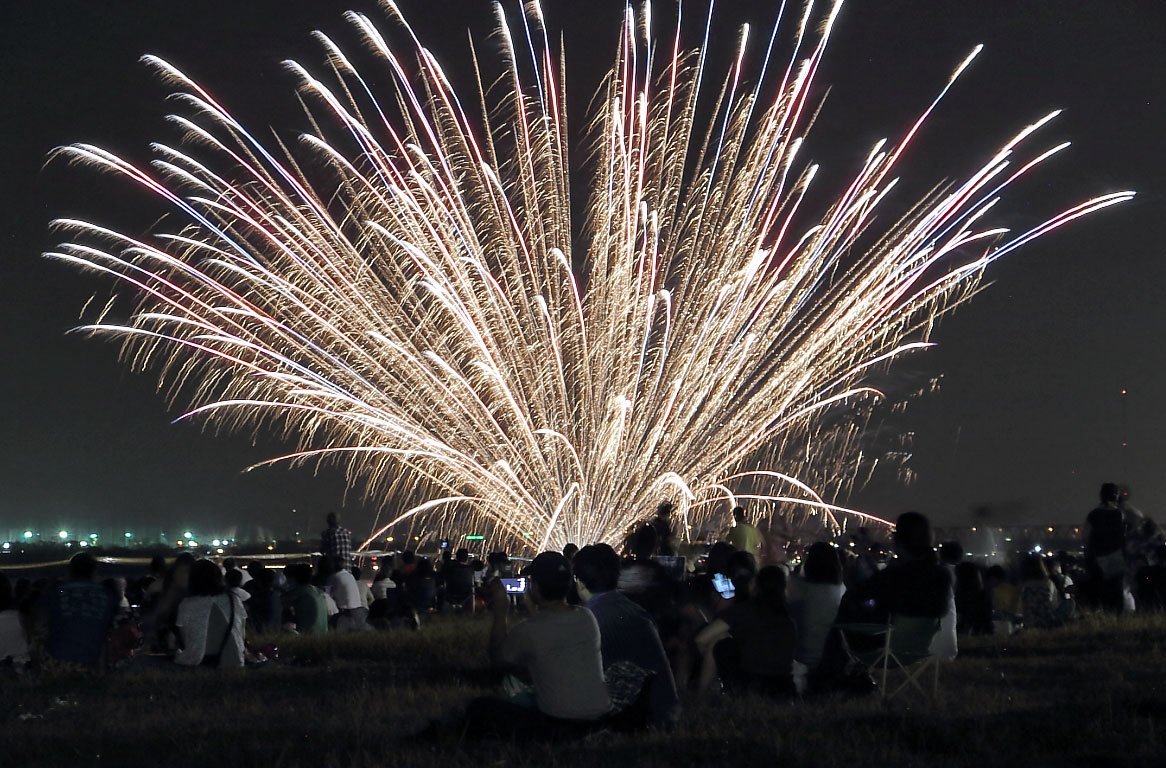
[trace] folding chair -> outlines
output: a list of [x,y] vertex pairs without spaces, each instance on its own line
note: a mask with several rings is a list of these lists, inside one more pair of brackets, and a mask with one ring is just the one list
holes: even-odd
[[[857,653],[856,657],[867,667],[868,672],[879,675],[880,696],[884,699],[890,699],[904,691],[912,688],[925,697],[929,694],[924,687],[924,675],[930,668],[932,677],[931,698],[938,697],[939,659],[931,653],[930,646],[940,627],[940,620],[936,618],[896,615],[891,617],[886,625],[872,624],[839,625],[844,632],[882,638],[882,647]],[[888,677],[899,672],[903,678],[893,690],[888,688]]]

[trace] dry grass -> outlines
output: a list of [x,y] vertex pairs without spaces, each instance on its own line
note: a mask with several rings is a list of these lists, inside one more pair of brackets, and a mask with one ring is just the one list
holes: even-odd
[[1166,617],[1090,617],[1056,632],[1034,632],[1007,640],[965,639],[961,659],[942,668],[940,701],[897,701],[888,705],[873,697],[854,699],[837,696],[784,704],[750,697],[689,700],[677,732],[634,735],[602,734],[571,744],[419,744],[406,738],[430,721],[454,714],[469,697],[490,693],[484,650],[486,627],[483,617],[430,621],[423,630],[283,640],[281,662],[232,673],[166,667],[126,670],[100,676],[60,671],[0,681],[0,753],[3,765],[142,766],[448,766],[674,766],[723,765],[834,766],[1159,765],[1166,757]]

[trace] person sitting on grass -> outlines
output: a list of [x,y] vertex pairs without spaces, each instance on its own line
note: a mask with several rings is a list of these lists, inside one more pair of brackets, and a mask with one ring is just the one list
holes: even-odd
[[825,542],[817,542],[808,549],[801,574],[792,578],[790,585],[790,612],[797,626],[798,638],[795,660],[804,667],[804,671],[811,684],[818,681],[818,669],[823,657],[828,637],[837,617],[839,606],[846,589],[843,583],[842,566],[836,548]]
[[1056,628],[1072,618],[1075,610],[1074,600],[1062,597],[1049,576],[1042,558],[1035,554],[1028,554],[1021,562],[1021,585],[1020,589],[1024,623],[1027,628]]
[[586,546],[576,554],[574,561],[578,595],[595,617],[600,630],[603,665],[606,671],[619,662],[629,662],[654,675],[648,683],[652,725],[667,728],[677,720],[680,708],[674,677],[655,624],[647,612],[616,589],[620,573],[619,556],[607,543]]
[[68,567],[69,580],[51,589],[47,595],[47,635],[45,649],[49,656],[59,660],[97,667],[103,663],[107,635],[117,608],[117,599],[109,590],[94,580],[98,562],[91,553],[81,552],[71,557]]
[[404,582],[405,592],[413,609],[419,613],[435,610],[437,606],[437,582],[432,561],[427,557],[421,557],[416,562],[414,570],[406,576]]
[[332,618],[330,623],[333,628],[340,631],[358,631],[367,629],[368,610],[362,597],[355,578],[349,569],[343,566],[335,557],[327,556],[321,559],[320,567],[325,579],[324,591],[332,597],[337,607],[337,613]]
[[668,615],[674,601],[675,584],[661,564],[654,559],[657,550],[658,536],[655,528],[648,524],[643,524],[634,532],[629,541],[632,560],[624,563],[619,577],[618,590],[645,609],[658,625]]
[[603,673],[600,630],[594,615],[585,608],[567,605],[566,598],[572,582],[571,563],[558,552],[543,552],[523,571],[527,578],[526,596],[532,615],[512,628],[508,625],[510,602],[502,583],[496,579],[487,588],[493,619],[488,646],[491,663],[498,668],[523,668],[533,681],[533,700],[521,701],[484,698],[472,700],[467,708],[465,734],[467,738],[524,736],[533,738],[578,735],[593,729],[612,708]]
[[349,570],[355,580],[360,596],[362,604],[367,608],[372,604],[374,598],[372,594],[370,585],[362,579],[363,572],[360,566],[354,565]]
[[984,575],[980,567],[973,562],[962,562],[955,567],[955,583],[954,587],[957,610],[957,631],[979,635],[991,634],[993,630],[991,597],[985,586]]
[[323,592],[312,584],[312,569],[310,564],[300,563],[286,566],[285,571],[290,588],[283,594],[283,604],[292,614],[295,631],[301,634],[322,634],[327,632],[328,626],[327,606]]
[[246,614],[241,601],[225,585],[222,571],[214,562],[204,559],[196,562],[190,572],[189,595],[179,605],[176,623],[180,645],[174,661],[187,666],[213,666],[223,668],[242,667],[244,663],[244,638]]
[[471,608],[474,595],[474,573],[469,563],[469,551],[464,548],[458,548],[455,557],[443,570],[443,577],[445,586],[444,599],[444,604],[446,608],[458,609]]
[[190,552],[182,552],[175,559],[163,578],[161,591],[152,602],[149,610],[143,615],[142,629],[152,649],[171,654],[177,647],[175,623],[179,604],[188,596],[190,572],[197,558]]
[[250,595],[247,605],[249,631],[256,635],[273,634],[282,630],[282,605],[281,596],[276,587],[276,571],[262,567],[252,571],[252,580],[248,582],[244,588]]
[[724,611],[697,635],[696,643],[704,659],[701,670],[700,690],[708,692],[719,678],[725,691],[750,691],[781,696],[792,695],[795,691],[792,675],[792,667],[797,637],[796,628],[787,611],[785,571],[779,566],[768,566],[758,572],[748,600],[735,599],[733,605]]
[[1004,567],[998,564],[988,568],[985,577],[985,587],[989,595],[992,610],[993,632],[997,634],[1010,635],[1020,625],[1022,618],[1022,609],[1019,591]]

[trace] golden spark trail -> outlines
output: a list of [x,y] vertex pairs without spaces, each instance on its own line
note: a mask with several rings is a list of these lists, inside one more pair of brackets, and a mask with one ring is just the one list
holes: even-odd
[[[392,1],[384,1],[397,35],[384,35],[364,14],[346,14],[386,89],[379,96],[341,45],[319,33],[331,79],[288,61],[313,127],[297,146],[268,150],[205,90],[165,61],[144,57],[180,90],[182,149],[155,143],[153,166],[140,168],[89,144],[58,148],[56,155],[123,176],[174,208],[174,231],[136,239],[75,219],[55,222],[72,239],[46,255],[116,279],[139,301],[136,311],[117,319],[109,303],[80,330],[117,338],[132,368],[153,370],[190,418],[212,429],[273,429],[294,447],[266,463],[338,462],[388,521],[364,545],[395,525],[419,525],[440,536],[482,529],[493,539],[550,547],[615,539],[665,497],[695,529],[738,499],[754,500],[756,512],[811,520],[830,529],[878,519],[836,503],[871,464],[863,439],[869,411],[884,396],[871,379],[903,356],[927,349],[936,317],[971,297],[990,262],[1071,220],[1131,198],[1134,192],[1113,192],[1078,204],[1015,236],[989,216],[1011,186],[1068,145],[1028,149],[1055,112],[1022,129],[966,179],[942,186],[905,213],[887,210],[907,149],[980,49],[963,58],[899,141],[879,141],[833,202],[814,214],[819,165],[797,159],[815,112],[811,91],[843,2],[799,14],[788,61],[772,66],[781,15],[769,36],[742,28],[731,60],[719,74],[708,54],[714,16],[710,5],[699,50],[683,50],[680,23],[658,38],[651,6],[627,7],[615,36],[615,58],[581,131],[568,131],[564,53],[551,47],[541,4],[523,3],[516,29],[500,4],[492,46],[471,45],[477,98],[466,103]],[[759,37],[767,45],[755,78],[748,57]]]

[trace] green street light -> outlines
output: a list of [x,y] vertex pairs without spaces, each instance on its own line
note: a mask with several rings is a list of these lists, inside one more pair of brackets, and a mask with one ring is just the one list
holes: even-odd
[[32,531],[31,530],[28,530],[24,531],[23,536],[26,539],[31,539],[34,535]]
[[188,539],[193,538],[193,535],[191,531],[185,531],[184,534],[184,538]]
[[64,540],[68,538],[68,533],[66,530],[63,530],[59,531],[58,535],[61,540]]
[[129,540],[133,538],[133,536],[132,532],[126,531],[124,534],[125,539]]

